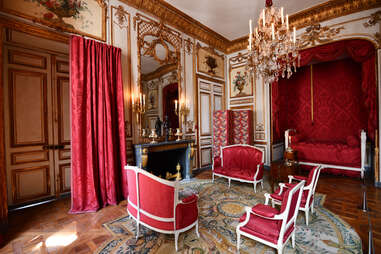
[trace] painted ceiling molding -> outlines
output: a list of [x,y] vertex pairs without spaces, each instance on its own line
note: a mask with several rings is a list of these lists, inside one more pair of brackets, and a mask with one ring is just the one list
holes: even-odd
[[[162,0],[119,0],[139,10],[152,15],[179,30],[227,54],[229,54],[246,48],[248,37],[246,36],[231,41],[219,34]],[[299,12],[290,16],[290,26],[296,26],[298,29],[309,26],[331,19],[351,14],[357,12],[374,8],[381,7],[381,0],[332,0]]]

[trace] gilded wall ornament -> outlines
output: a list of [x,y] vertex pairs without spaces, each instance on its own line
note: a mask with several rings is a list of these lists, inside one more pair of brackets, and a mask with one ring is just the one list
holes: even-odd
[[378,11],[376,12],[372,14],[371,13],[371,17],[367,22],[363,24],[365,28],[366,27],[369,27],[374,26],[379,22],[381,21],[381,11]]
[[344,27],[342,26],[335,28],[331,28],[327,26],[322,27],[320,24],[314,24],[313,26],[307,27],[305,33],[302,34],[299,39],[301,48],[305,48],[311,46],[315,46],[318,44],[325,43],[333,40],[333,39],[336,35],[340,33],[340,31],[344,29]]
[[129,14],[124,10],[123,6],[120,5],[117,7],[112,6],[112,8],[116,10],[115,13],[116,21],[113,22],[121,28],[121,29],[124,28],[128,27],[128,16]]

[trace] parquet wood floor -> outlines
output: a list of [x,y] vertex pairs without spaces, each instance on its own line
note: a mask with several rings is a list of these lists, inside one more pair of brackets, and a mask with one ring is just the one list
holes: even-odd
[[[110,206],[102,209],[96,213],[80,214],[73,215],[68,213],[70,206],[70,198],[66,198],[54,202],[13,212],[9,216],[9,230],[7,236],[7,243],[4,247],[0,249],[0,253],[94,253],[104,242],[112,237],[110,233],[102,227],[103,223],[120,217],[126,215],[126,201],[122,202],[117,206]],[[362,196],[362,182],[358,179],[327,175],[322,174],[316,191],[327,195],[325,203],[325,207],[338,215],[352,226],[359,234],[362,239],[364,254],[367,250],[368,236],[368,221],[367,214],[356,208],[361,204]],[[381,250],[381,213],[381,190],[367,184],[366,188],[368,199],[368,205],[371,210],[370,215],[373,226],[373,235],[376,253]],[[196,178],[205,179],[211,179],[211,170],[203,171]]]

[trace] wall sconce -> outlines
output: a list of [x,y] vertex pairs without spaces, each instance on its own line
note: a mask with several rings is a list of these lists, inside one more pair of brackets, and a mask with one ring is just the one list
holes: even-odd
[[140,130],[142,122],[142,117],[141,115],[145,113],[146,106],[145,103],[145,95],[139,92],[136,97],[134,93],[132,93],[131,102],[132,100],[132,111],[136,113],[136,118],[139,128],[139,136],[140,134]]

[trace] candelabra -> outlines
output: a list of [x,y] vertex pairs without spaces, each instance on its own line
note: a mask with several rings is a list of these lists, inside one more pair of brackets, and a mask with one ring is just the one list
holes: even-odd
[[139,136],[140,134],[140,130],[142,122],[142,114],[146,113],[145,112],[145,95],[139,92],[138,94],[139,95],[135,97],[134,93],[132,93],[132,99],[131,97],[132,103],[132,110],[135,114],[136,112],[136,121],[138,125],[139,129]]
[[266,0],[266,8],[262,11],[258,20],[258,25],[255,29],[254,36],[252,29],[252,20],[250,20],[250,31],[248,43],[249,58],[248,59],[247,68],[258,76],[262,76],[266,84],[270,84],[278,80],[280,74],[283,78],[287,75],[288,79],[296,69],[298,61],[299,66],[300,57],[296,40],[296,30],[293,26],[293,35],[289,29],[288,14],[284,19],[283,7],[279,9],[272,7],[272,0]]
[[181,121],[181,124],[185,123],[187,115],[188,115],[190,111],[187,101],[178,103],[177,99],[176,101],[175,99],[175,113],[179,118],[179,124]]

